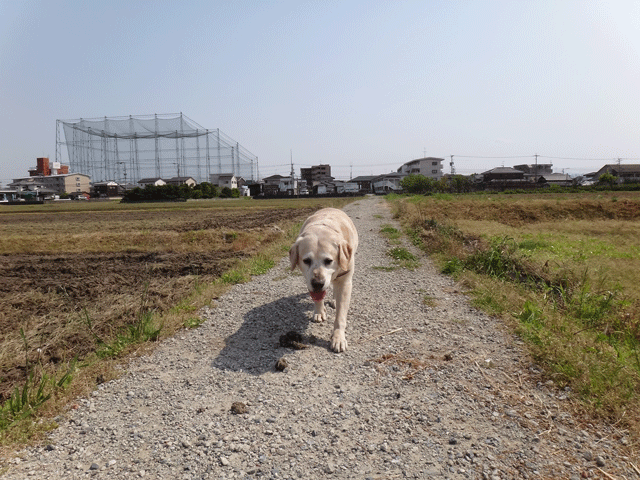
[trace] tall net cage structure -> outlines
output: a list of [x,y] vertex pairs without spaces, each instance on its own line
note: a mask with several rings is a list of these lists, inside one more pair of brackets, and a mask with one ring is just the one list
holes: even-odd
[[88,174],[94,182],[113,181],[134,184],[144,178],[193,177],[197,182],[210,181],[210,174],[233,174],[250,182],[257,181],[258,162],[257,157],[218,129],[206,129],[184,115],[180,114],[159,114],[140,116],[112,117],[72,120],[56,120],[56,161],[61,162],[64,148],[68,154],[70,172]]

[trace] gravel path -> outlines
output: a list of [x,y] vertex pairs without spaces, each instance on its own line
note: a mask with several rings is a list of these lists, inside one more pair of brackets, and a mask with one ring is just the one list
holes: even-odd
[[[11,460],[6,479],[130,479],[333,478],[378,479],[408,478],[491,479],[534,478],[639,478],[637,459],[625,457],[626,436],[612,427],[583,423],[568,413],[568,393],[537,381],[540,373],[527,358],[518,339],[502,330],[495,320],[470,307],[451,279],[440,275],[426,258],[416,270],[381,268],[393,266],[387,240],[380,235],[381,225],[395,224],[383,199],[367,198],[344,207],[355,223],[361,237],[346,335],[351,349],[340,355],[328,350],[334,310],[330,307],[328,323],[311,323],[312,304],[299,273],[291,273],[286,257],[267,274],[235,287],[203,314],[208,320],[201,326],[164,342],[152,355],[133,359],[125,376],[102,385],[63,417],[45,446],[24,450]],[[303,334],[304,349],[279,347],[280,336],[292,330]],[[282,372],[274,368],[280,358],[289,365]]]

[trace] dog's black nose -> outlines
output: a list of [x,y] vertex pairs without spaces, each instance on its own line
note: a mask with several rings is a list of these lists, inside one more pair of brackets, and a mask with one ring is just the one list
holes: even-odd
[[324,286],[324,283],[314,279],[311,280],[311,285],[313,289],[314,292],[318,292],[322,290]]

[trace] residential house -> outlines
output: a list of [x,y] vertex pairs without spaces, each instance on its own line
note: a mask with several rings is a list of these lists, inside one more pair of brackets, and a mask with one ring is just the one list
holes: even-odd
[[597,182],[600,176],[605,173],[608,173],[618,178],[619,183],[632,182],[640,182],[640,164],[607,164],[595,173],[593,177],[594,181]]
[[111,181],[107,181],[103,182],[97,182],[92,185],[92,196],[97,197],[116,197],[124,194],[123,190],[118,183]]
[[225,174],[210,174],[210,183],[222,189],[226,187],[232,189],[238,188],[238,179],[235,175],[231,173]]
[[483,184],[485,188],[501,190],[515,188],[535,188],[535,184],[525,179],[525,174],[523,171],[510,167],[498,167],[482,173],[478,178]]
[[336,185],[332,182],[320,182],[313,185],[312,189],[313,195],[330,195],[336,192]]
[[363,193],[373,193],[372,182],[377,176],[359,176],[350,180],[350,182],[356,183],[359,187],[359,191]]
[[359,191],[359,186],[357,183],[350,181],[351,182],[335,181],[336,193],[341,194],[357,194]]
[[294,195],[298,194],[298,182],[296,178],[292,176],[287,177],[282,177],[279,184],[279,191],[286,194],[290,195]]
[[397,172],[392,172],[392,173],[380,175],[376,177],[372,180],[373,192],[376,194],[385,194],[393,192],[401,192],[402,190],[400,183],[408,174]]
[[553,164],[524,164],[520,165],[516,165],[512,168],[524,172],[524,179],[532,182],[536,182],[543,175],[550,175],[553,173],[552,170]]
[[281,179],[285,178],[280,175],[276,174],[268,177],[263,178],[263,181],[265,185],[272,185],[279,186]]
[[162,178],[156,177],[152,177],[150,178],[144,178],[140,179],[137,183],[143,188],[147,187],[148,185],[157,186],[161,186],[166,185],[166,183]]
[[175,186],[186,185],[190,187],[193,187],[197,185],[197,181],[193,178],[191,177],[187,177],[181,176],[179,177],[173,177],[166,180],[166,183]]
[[569,174],[553,173],[549,173],[539,176],[538,183],[544,186],[556,185],[564,187],[571,186],[574,184],[573,180]]
[[405,176],[411,174],[417,174],[437,180],[443,177],[443,163],[444,159],[433,157],[426,157],[413,160],[402,165],[397,171]]

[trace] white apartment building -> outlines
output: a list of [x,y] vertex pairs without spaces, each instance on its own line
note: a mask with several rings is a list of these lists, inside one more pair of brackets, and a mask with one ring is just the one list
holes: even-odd
[[401,173],[405,175],[414,174],[418,174],[438,180],[443,177],[443,164],[444,160],[443,158],[429,157],[416,159],[406,163],[398,169],[398,173]]

